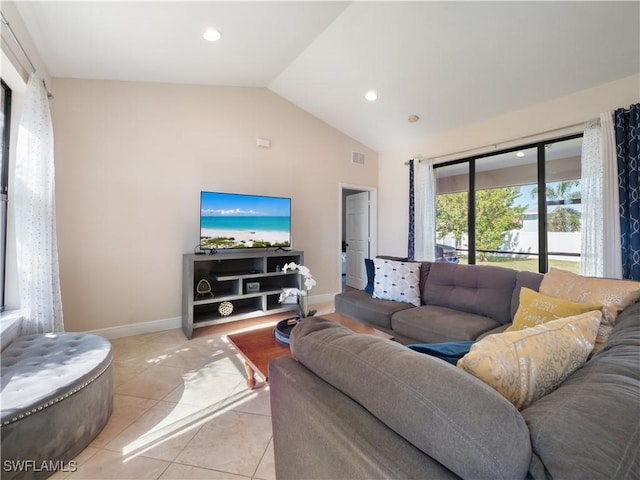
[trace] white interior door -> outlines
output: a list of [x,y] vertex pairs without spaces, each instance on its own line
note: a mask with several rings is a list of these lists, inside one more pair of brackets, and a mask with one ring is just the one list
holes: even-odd
[[369,200],[370,192],[367,191],[346,196],[346,284],[351,287],[359,289],[363,289],[367,283],[367,279],[364,259],[369,257],[369,232],[370,228],[369,223],[369,212],[370,204]]

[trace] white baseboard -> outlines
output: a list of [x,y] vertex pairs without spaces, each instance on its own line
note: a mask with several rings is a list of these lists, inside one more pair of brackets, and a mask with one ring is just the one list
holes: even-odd
[[92,333],[108,339],[112,339],[130,336],[150,333],[179,328],[181,327],[181,316],[172,318],[131,324],[88,331],[87,333]]
[[[179,328],[182,326],[181,317],[172,318],[131,324],[88,331],[87,333],[92,333],[108,339],[112,339],[130,336],[150,333]],[[309,305],[331,302],[334,300],[336,293],[329,293],[329,294],[309,296]]]
[[330,294],[316,295],[309,295],[309,304],[311,305],[320,303],[333,302],[335,297],[337,293],[328,293]]

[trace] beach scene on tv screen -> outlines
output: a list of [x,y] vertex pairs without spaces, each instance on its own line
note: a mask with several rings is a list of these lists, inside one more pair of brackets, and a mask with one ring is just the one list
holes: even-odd
[[285,198],[208,192],[201,192],[201,234],[200,248],[204,250],[211,249],[242,248],[271,247],[290,247],[290,237],[291,221],[290,212],[291,204],[290,199]]

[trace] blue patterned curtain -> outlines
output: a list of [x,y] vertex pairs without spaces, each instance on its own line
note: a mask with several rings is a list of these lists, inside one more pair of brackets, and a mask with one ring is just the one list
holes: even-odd
[[634,104],[627,110],[621,109],[615,110],[615,130],[618,171],[620,207],[620,224],[622,251],[623,277],[629,279],[640,280],[640,191],[638,155],[640,144],[640,104]]
[[407,257],[409,260],[413,260],[415,256],[415,199],[414,176],[414,161],[413,159],[408,162],[409,166],[409,220],[408,243],[408,252]]

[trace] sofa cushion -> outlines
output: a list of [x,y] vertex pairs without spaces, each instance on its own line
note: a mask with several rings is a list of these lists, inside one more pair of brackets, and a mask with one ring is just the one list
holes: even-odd
[[479,336],[478,336],[476,340],[480,340],[486,336],[496,334],[502,333],[512,324],[507,324],[505,325],[500,325],[497,327],[486,332],[485,332]]
[[394,331],[401,335],[430,343],[477,339],[479,335],[500,326],[498,322],[488,317],[460,311],[444,307],[428,305],[422,306],[397,312],[392,316],[391,323]]
[[412,305],[388,300],[375,299],[363,290],[352,290],[335,296],[335,312],[349,316],[383,329],[391,330],[391,319],[393,314],[399,311],[416,308]]
[[483,265],[464,265],[445,262],[437,262],[432,264],[425,286],[422,298],[424,304],[445,307],[465,312],[489,317],[502,324],[511,323],[511,314],[510,310],[513,291],[516,283],[516,270],[507,268]]
[[640,471],[640,457],[638,447],[640,443],[640,329],[640,304],[636,303],[623,311],[618,318],[616,326],[602,349],[581,368],[568,378],[558,389],[539,400],[522,412],[531,432],[531,439],[536,456],[542,460],[547,471],[547,478],[596,479],[618,479],[637,478]]
[[519,306],[520,292],[522,288],[526,287],[534,291],[538,291],[541,282],[543,278],[543,274],[525,271],[518,271],[516,274],[516,282],[511,299],[511,305],[510,312],[511,318],[513,318]]
[[359,403],[386,425],[428,455],[461,477],[503,479],[524,478],[531,459],[529,432],[517,409],[487,385],[453,366],[439,360],[410,350],[394,342],[368,335],[356,334],[342,326],[323,318],[314,318],[312,322],[302,322],[293,329],[291,337],[291,349],[296,358],[311,371]]
[[555,320],[522,330],[489,336],[472,345],[469,353],[458,362],[458,367],[479,378],[494,388],[519,409],[525,408],[540,398],[554,390],[570,375],[584,364],[592,350],[602,315],[597,309],[580,315]]
[[420,268],[421,264],[416,262],[403,262],[374,258],[375,272],[373,297],[379,299],[391,300],[404,303],[408,303],[416,306],[420,306],[420,292],[419,288],[420,276]]
[[519,307],[514,317],[512,325],[506,329],[507,332],[520,330],[553,320],[601,309],[603,305],[574,302],[554,297],[547,296],[527,288],[522,288],[520,294],[520,300]]
[[428,276],[431,270],[431,266],[432,266],[434,262],[421,262],[420,277],[420,291],[422,296],[425,288]]

